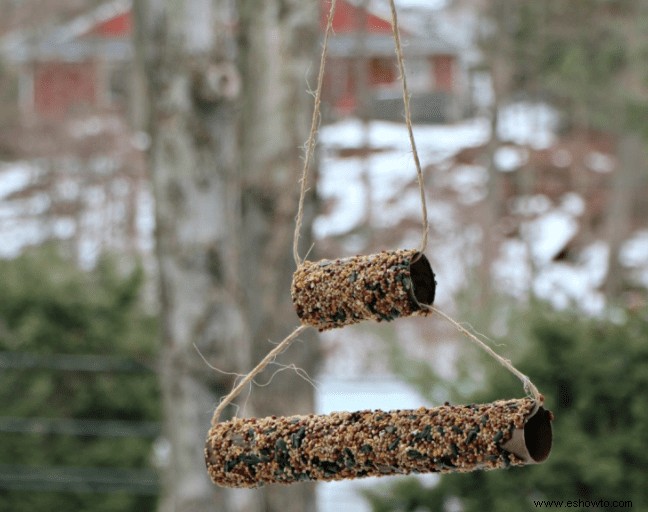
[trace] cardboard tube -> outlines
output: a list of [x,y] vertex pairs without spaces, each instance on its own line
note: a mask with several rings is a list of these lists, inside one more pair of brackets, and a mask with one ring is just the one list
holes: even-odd
[[289,484],[301,481],[325,481],[400,474],[438,472],[462,472],[538,463],[548,458],[552,441],[552,414],[529,398],[481,404],[421,408],[414,410],[340,412],[324,415],[235,419],[215,425],[209,432],[205,452],[207,468],[213,483],[227,487],[255,487],[273,483]]
[[321,331],[356,323],[364,320],[389,321],[401,317],[415,315],[424,315],[428,313],[420,304],[433,305],[436,285],[434,274],[425,255],[415,250],[397,250],[335,260],[305,261],[294,272],[291,290],[292,298],[296,311],[302,323],[316,328]]

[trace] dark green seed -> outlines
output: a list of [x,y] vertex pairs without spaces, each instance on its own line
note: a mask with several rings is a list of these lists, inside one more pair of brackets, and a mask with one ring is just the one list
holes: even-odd
[[414,459],[421,459],[425,457],[422,453],[416,450],[411,449],[407,451],[407,453],[408,457]]
[[249,455],[242,455],[240,458],[241,462],[249,466],[253,466],[261,462],[263,460],[256,455],[252,454],[247,454]]
[[293,447],[298,448],[301,446],[302,441],[305,436],[306,427],[302,426],[297,432],[292,434],[291,437],[291,443]]
[[327,476],[331,476],[334,475],[340,471],[340,469],[336,463],[331,461],[322,461],[320,465],[320,468],[324,471]]
[[363,444],[360,448],[359,451],[365,454],[371,453],[373,451],[372,446],[367,444]]
[[231,460],[226,461],[224,468],[225,473],[232,471],[237,464],[238,464],[239,460],[240,459],[236,458]]
[[470,444],[472,442],[477,438],[478,432],[477,428],[475,428],[470,431],[466,439],[466,444]]

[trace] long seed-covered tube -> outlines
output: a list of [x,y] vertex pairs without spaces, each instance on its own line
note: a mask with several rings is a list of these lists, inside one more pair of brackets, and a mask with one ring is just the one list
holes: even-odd
[[429,312],[420,304],[429,305],[433,304],[436,284],[433,272],[425,255],[415,250],[397,250],[334,260],[305,261],[298,267],[293,276],[291,292],[295,309],[303,324],[310,325],[321,331],[356,323],[368,319],[389,321],[401,317],[415,315],[424,315]]
[[290,483],[313,480],[325,481],[385,475],[436,472],[463,472],[537,463],[548,457],[552,442],[551,413],[528,398],[477,405],[445,406],[412,410],[343,412],[321,415],[235,419],[215,425],[209,432],[205,452],[207,468],[213,483],[228,487],[255,487],[271,483]]

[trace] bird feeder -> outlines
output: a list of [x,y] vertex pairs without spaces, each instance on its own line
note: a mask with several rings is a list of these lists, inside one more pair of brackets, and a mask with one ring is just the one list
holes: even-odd
[[552,443],[551,414],[533,399],[526,398],[492,402],[488,404],[452,405],[411,410],[343,412],[321,415],[235,419],[214,425],[208,435],[205,454],[209,475],[215,484],[226,487],[256,487],[274,483],[287,484],[303,481],[326,481],[401,474],[463,472],[539,463],[548,457]]
[[356,323],[364,320],[389,321],[402,317],[429,314],[423,305],[431,305],[434,300],[436,284],[434,274],[425,255],[417,250],[397,250],[333,260],[303,261],[294,273],[291,290],[292,298],[298,316],[303,324],[312,326],[322,331]]

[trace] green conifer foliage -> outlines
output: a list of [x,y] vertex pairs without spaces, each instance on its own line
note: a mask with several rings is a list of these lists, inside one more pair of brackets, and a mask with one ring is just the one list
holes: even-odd
[[15,260],[0,262],[0,510],[23,511],[155,511],[157,487],[155,474],[151,468],[152,448],[161,412],[153,364],[156,347],[156,321],[142,310],[139,298],[143,276],[141,270],[123,278],[107,260],[92,272],[82,272],[48,248],[36,250]]
[[[631,500],[635,510],[644,510],[648,503],[648,488],[645,484],[648,471],[648,345],[648,315],[645,311],[632,313],[622,323],[585,318],[575,313],[558,313],[542,308],[523,315],[526,336],[504,340],[504,346],[514,347],[524,343],[524,353],[513,363],[527,374],[546,396],[546,407],[555,413],[553,450],[549,458],[544,464],[499,471],[444,475],[437,486],[428,487],[412,479],[402,480],[380,492],[367,494],[374,512],[400,511],[415,512],[460,510],[464,512],[533,511],[537,509],[532,500],[576,500],[605,503],[598,501]],[[520,384],[492,361],[484,361],[488,376],[483,390],[469,399],[477,402],[520,396]],[[596,511],[622,510],[613,506],[597,506]],[[575,510],[590,510],[576,506]]]

